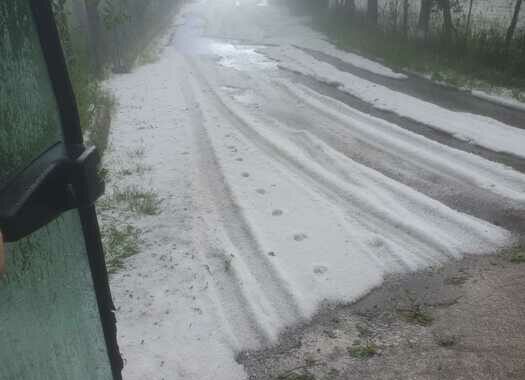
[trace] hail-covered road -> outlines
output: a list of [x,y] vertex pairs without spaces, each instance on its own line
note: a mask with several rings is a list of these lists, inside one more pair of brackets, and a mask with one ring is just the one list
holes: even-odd
[[124,268],[111,279],[118,310],[119,340],[126,362],[125,379],[246,379],[243,367],[234,360],[237,352],[273,344],[282,330],[314,315],[323,301],[350,303],[381,284],[386,274],[419,270],[470,254],[489,254],[517,243],[525,230],[525,128],[525,114],[404,75],[354,54],[340,51],[281,6],[261,0],[202,0],[185,5],[162,40],[158,61],[112,78],[109,84],[119,103],[112,132],[107,165],[115,167],[126,164],[134,150],[142,150],[141,163],[148,168],[141,175],[115,179],[121,186],[148,185],[162,198],[162,213],[132,221],[141,229],[141,253],[128,259]]

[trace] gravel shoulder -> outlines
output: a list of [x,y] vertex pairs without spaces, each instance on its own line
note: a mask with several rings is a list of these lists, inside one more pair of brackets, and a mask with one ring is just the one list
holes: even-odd
[[525,264],[513,262],[512,257],[516,257],[516,252],[480,257],[470,257],[418,273],[389,277],[382,286],[354,304],[346,306],[328,305],[309,322],[283,333],[278,344],[268,349],[241,353],[237,358],[245,367],[251,379],[328,379],[332,380],[373,379],[525,379],[525,340],[522,335],[525,330]]

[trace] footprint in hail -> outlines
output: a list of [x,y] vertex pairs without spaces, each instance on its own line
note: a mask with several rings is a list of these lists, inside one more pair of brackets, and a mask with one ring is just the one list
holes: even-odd
[[307,239],[308,236],[306,234],[302,233],[299,233],[294,235],[294,240],[298,242],[302,241],[306,239]]
[[320,275],[325,273],[329,270],[328,269],[326,266],[320,265],[316,265],[315,267],[314,265],[313,272],[316,274]]

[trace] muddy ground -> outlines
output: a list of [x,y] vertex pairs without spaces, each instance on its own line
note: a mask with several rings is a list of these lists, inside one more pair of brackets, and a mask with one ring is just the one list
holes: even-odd
[[328,305],[312,320],[282,334],[279,344],[265,350],[241,353],[237,359],[245,366],[250,379],[325,380],[382,379],[396,380],[421,379],[463,379],[481,380],[525,379],[525,265],[521,249],[492,256],[478,257],[473,256],[422,272],[388,278],[384,285],[350,306]]

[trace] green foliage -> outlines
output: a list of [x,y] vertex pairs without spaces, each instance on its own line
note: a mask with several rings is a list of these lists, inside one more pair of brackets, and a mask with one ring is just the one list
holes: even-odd
[[315,380],[315,378],[312,374],[306,373],[292,373],[284,377],[285,376],[280,376],[279,375],[278,380],[285,380],[283,379],[290,380]]
[[[107,67],[112,66],[115,71],[121,72],[130,70],[136,59],[159,30],[160,25],[168,21],[171,15],[171,11],[179,1],[167,0],[146,1],[140,0],[91,0],[98,11],[96,15],[103,22],[87,22],[91,27],[96,26],[97,30],[89,30],[91,36],[84,35],[82,31],[71,26],[72,18],[67,5],[71,2],[82,2],[86,0],[53,0],[52,3],[56,21],[60,36],[77,102],[81,124],[89,143],[94,144],[102,154],[106,149],[114,101],[99,85],[100,75]],[[95,39],[98,45],[94,48],[88,43],[88,39]],[[95,60],[95,56],[104,58]],[[94,62],[101,67],[94,67]]]
[[[386,64],[396,68],[408,69],[442,76],[442,79],[452,84],[465,85],[481,81],[494,85],[525,90],[525,32],[516,35],[510,46],[505,45],[505,26],[495,25],[490,29],[465,35],[466,19],[454,27],[453,40],[445,43],[439,34],[433,35],[427,40],[405,37],[394,21],[394,14],[387,14],[386,25],[380,28],[370,27],[362,15],[357,14],[353,17],[344,12],[335,12],[320,11],[311,13],[313,26],[326,35],[340,48],[354,50],[364,55],[383,60]],[[451,4],[453,12],[460,10],[454,0]],[[436,7],[433,12],[441,11]]]
[[75,95],[81,126],[88,143],[95,145],[102,155],[106,149],[109,132],[111,114],[114,103],[111,97],[102,89],[90,64],[90,59],[86,36],[81,35],[79,31],[70,27],[70,15],[66,8],[66,0],[53,0],[53,9],[63,49],[68,67],[69,74]]
[[108,271],[113,272],[122,267],[123,259],[137,254],[139,251],[139,242],[140,230],[129,224],[126,224],[122,226],[118,223],[109,223],[102,231],[102,240],[106,257],[106,262],[108,269]]
[[315,376],[310,373],[305,371],[305,368],[301,368],[300,370],[294,370],[282,375],[277,376],[277,380],[316,380]]
[[128,0],[113,0],[109,1],[104,1],[101,12],[104,22],[106,29],[111,30],[123,25],[131,21],[127,8],[128,4]]
[[368,341],[364,344],[358,343],[350,347],[348,347],[348,351],[350,355],[354,358],[363,359],[369,358],[378,354],[378,347],[372,342]]
[[0,172],[0,182],[19,171],[33,160],[36,156],[61,139],[58,127],[60,123],[52,88],[48,78],[48,71],[42,56],[37,35],[31,17],[31,12],[28,1],[8,1],[0,3],[0,76],[1,80],[0,89],[0,164],[2,168]]
[[518,251],[513,253],[510,259],[511,262],[514,263],[518,264],[519,263],[525,263],[525,252],[521,251]]
[[145,1],[141,0],[102,0],[98,10],[105,26],[101,32],[104,55],[114,72],[129,72],[137,59],[146,49],[151,40],[170,19],[172,11],[180,1],[168,0]]
[[[153,38],[170,19],[178,0],[91,0],[84,4],[85,0],[52,0],[53,9],[78,107],[81,125],[87,142],[96,146],[102,155],[107,146],[112,113],[115,101],[102,87],[100,82],[107,69],[111,68],[115,71],[129,71],[137,58]],[[108,269],[114,271],[121,267],[124,258],[138,253],[140,230],[119,220],[103,224],[102,235]],[[130,187],[121,191],[116,188],[112,195],[102,198],[97,204],[99,209],[112,212],[119,211],[129,212],[144,215],[157,215],[160,211],[161,200],[154,191]],[[68,8],[74,1],[86,5],[87,17],[86,23],[89,27],[89,37],[79,28],[72,27],[73,20]],[[141,174],[150,169],[138,161],[135,167],[122,175]],[[133,158],[140,159],[144,154],[144,149],[133,152]],[[20,78],[12,78],[13,87],[20,88]],[[34,86],[33,77],[26,73],[25,79]],[[102,168],[98,171],[102,176],[107,177],[108,170]],[[19,48],[12,51],[20,55],[25,51]],[[153,60],[155,56],[151,53],[143,59]],[[42,111],[37,116],[42,120]],[[50,122],[49,125],[58,125]]]
[[69,13],[66,8],[66,0],[52,0],[52,7],[55,17],[57,28],[61,37],[61,40],[64,51],[69,64],[71,64],[74,57],[73,46],[69,29],[68,21]]
[[160,206],[162,202],[157,193],[151,190],[143,190],[135,186],[130,186],[122,190],[116,189],[113,196],[114,200],[119,203],[126,203],[129,210],[136,213],[146,215],[157,215],[161,212]]
[[416,304],[411,307],[410,309],[406,309],[398,310],[402,318],[406,321],[410,323],[415,324],[422,326],[429,326],[434,320],[430,313],[421,306]]
[[87,130],[90,143],[97,147],[98,151],[103,154],[107,148],[111,122],[111,116],[115,107],[115,101],[112,95],[101,89],[97,82],[92,82],[92,84],[88,86],[89,92],[88,93],[91,103],[87,105],[88,107],[88,130]]

